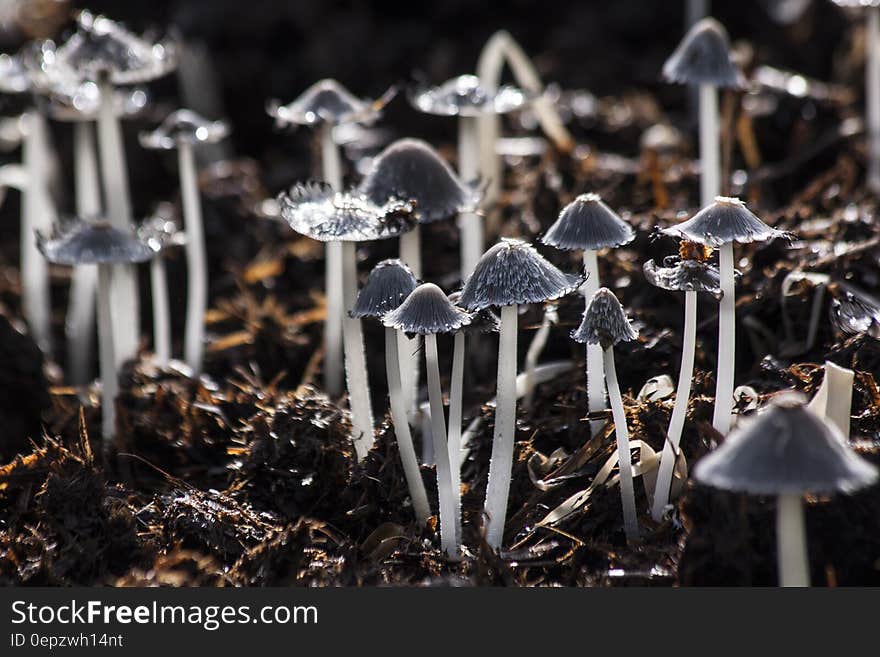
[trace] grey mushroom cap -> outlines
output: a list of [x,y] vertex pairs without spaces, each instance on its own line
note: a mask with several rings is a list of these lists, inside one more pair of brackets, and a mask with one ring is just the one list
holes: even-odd
[[420,223],[428,223],[449,218],[461,212],[475,211],[479,203],[480,194],[476,189],[462,183],[449,166],[430,145],[423,141],[414,139],[401,139],[391,144],[374,160],[370,170],[359,186],[360,191],[374,203],[383,204],[392,199],[414,201],[414,211]]
[[866,299],[856,295],[846,289],[839,294],[834,294],[829,311],[832,324],[843,333],[850,335],[867,335],[880,341],[880,309]]
[[667,258],[663,266],[659,266],[651,259],[643,265],[645,276],[649,283],[662,289],[673,291],[689,291],[710,293],[718,299],[722,298],[719,269],[709,263],[698,260]]
[[[466,334],[475,333],[483,334],[494,333],[500,332],[500,318],[488,308],[472,312],[471,323],[462,329]],[[461,294],[461,290],[450,293],[448,297],[452,304],[459,305]]]
[[116,264],[145,262],[153,258],[156,253],[147,243],[131,233],[112,227],[108,222],[77,220],[71,225],[61,230],[50,238],[37,233],[37,245],[46,260],[54,264],[73,266],[88,264]]
[[541,242],[561,250],[596,250],[604,248],[614,248],[631,242],[635,236],[634,230],[603,202],[597,194],[590,193],[579,196],[561,211],[558,218],[541,239]]
[[506,306],[536,303],[557,299],[577,289],[585,279],[581,276],[565,274],[545,259],[532,245],[520,240],[504,238],[481,257],[462,290],[459,305],[471,311],[484,309],[493,306]]
[[278,126],[327,124],[338,125],[350,123],[371,123],[379,117],[383,108],[396,94],[396,87],[390,87],[378,100],[366,100],[358,98],[337,81],[332,79],[322,79],[307,88],[302,94],[289,104],[283,106],[276,100],[270,101],[266,108],[268,114],[274,118]]
[[354,307],[351,312],[351,316],[358,319],[367,317],[380,318],[399,307],[418,285],[417,281],[411,270],[398,259],[388,259],[380,262],[371,271],[365,284],[359,293]]
[[382,321],[385,326],[399,330],[411,335],[424,335],[456,332],[471,323],[471,314],[452,304],[440,288],[432,283],[424,283],[416,288],[399,307],[387,314]]
[[863,8],[880,7],[880,0],[830,0],[835,4],[841,7],[848,8]]
[[138,237],[148,245],[154,252],[159,253],[166,249],[186,245],[186,235],[175,220],[173,206],[169,203],[159,203],[152,215],[144,219],[137,231]]
[[806,407],[800,395],[784,394],[769,409],[747,420],[731,432],[719,448],[708,454],[696,464],[693,474],[696,480],[712,487],[755,495],[848,493],[876,483],[878,476],[877,468],[861,458],[852,451],[837,428],[821,419]]
[[790,235],[767,225],[751,212],[742,201],[736,198],[716,197],[713,203],[697,212],[694,216],[683,223],[668,227],[660,231],[663,234],[717,248],[727,243],[734,242],[744,243],[782,238],[788,239]]
[[357,192],[336,192],[327,185],[315,183],[296,184],[289,192],[280,194],[278,198],[282,216],[294,231],[321,242],[346,241],[358,242],[384,239],[397,236],[412,229],[416,224],[411,204],[398,201],[390,201],[383,205],[377,205]]
[[602,287],[596,291],[590,301],[583,315],[582,321],[579,327],[571,333],[571,337],[577,342],[591,344],[599,344],[604,348],[611,347],[621,342],[628,342],[637,339],[638,333],[632,326],[622,306],[616,296],[607,288]]
[[0,92],[7,94],[20,94],[30,91],[32,87],[32,81],[28,71],[22,60],[21,55],[11,55],[3,52],[0,56]]
[[223,121],[211,121],[188,109],[180,109],[169,114],[163,122],[153,131],[140,133],[139,139],[142,146],[147,149],[168,150],[178,148],[182,143],[191,145],[216,143],[228,136],[230,131],[227,123]]
[[[99,86],[91,81],[76,81],[71,84],[55,84],[45,97],[47,113],[55,120],[68,122],[92,121],[97,119],[101,103],[101,95]],[[140,87],[131,88],[125,87],[115,89],[113,95],[114,112],[118,118],[131,118],[139,116],[146,110],[149,100],[147,89]]]
[[743,75],[731,59],[729,37],[723,26],[713,18],[704,18],[693,26],[676,49],[664,64],[662,72],[663,78],[668,82],[692,85],[708,84],[716,87],[741,88],[745,85]]
[[502,86],[493,92],[482,86],[478,77],[473,75],[463,75],[449,80],[438,86],[431,87],[425,86],[415,87],[409,94],[409,101],[415,109],[428,114],[447,116],[477,116],[487,114],[505,114],[521,108],[534,100],[537,96],[511,86]]

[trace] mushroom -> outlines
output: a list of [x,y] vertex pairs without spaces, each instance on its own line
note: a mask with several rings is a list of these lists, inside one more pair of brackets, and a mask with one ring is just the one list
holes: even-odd
[[[603,202],[598,194],[588,193],[579,196],[561,211],[557,220],[541,239],[543,243],[565,251],[582,249],[585,274],[587,278],[582,290],[587,303],[600,287],[597,251],[606,248],[615,248],[630,243],[635,237],[635,231]],[[602,350],[601,346],[588,344],[586,350],[586,371],[589,411],[596,412],[604,409],[606,393]],[[591,429],[594,434],[601,429],[603,422],[598,420],[591,423]]]
[[464,285],[458,304],[470,311],[477,311],[497,306],[501,309],[497,382],[497,396],[496,417],[485,507],[487,517],[486,540],[493,549],[499,549],[503,539],[514,449],[516,411],[517,337],[517,320],[518,306],[558,299],[575,290],[583,282],[581,277],[564,274],[545,259],[528,243],[514,239],[504,238],[485,253]]
[[187,303],[184,346],[184,358],[196,377],[202,371],[204,351],[204,320],[208,298],[208,271],[201,203],[199,193],[194,148],[199,145],[215,143],[225,138],[229,133],[228,125],[221,121],[208,121],[190,110],[182,109],[171,113],[155,131],[139,135],[141,144],[145,148],[159,150],[178,150],[178,162],[185,229],[187,234],[186,245],[188,275],[187,286]]
[[[391,327],[385,327],[385,347],[386,369],[392,419],[405,476],[416,517],[421,527],[426,524],[431,514],[413,443],[407,418],[407,409],[402,382],[401,343],[399,339],[400,332]],[[352,317],[360,319],[369,317],[379,319],[399,307],[416,287],[417,283],[412,271],[398,259],[382,260],[375,266],[357,297],[357,301],[351,313]]]
[[697,309],[697,292],[707,292],[717,297],[721,296],[719,270],[707,262],[711,249],[689,242],[682,242],[680,259],[666,259],[663,267],[657,266],[652,259],[643,265],[645,276],[652,285],[669,291],[683,291],[685,295],[684,327],[681,362],[675,401],[662,454],[653,497],[652,517],[659,522],[662,517],[669,499],[670,489],[675,463],[678,457],[680,441],[688,406],[696,347]]
[[[428,114],[459,117],[458,158],[459,177],[467,184],[479,179],[480,154],[479,150],[478,117],[490,114],[505,114],[521,108],[533,99],[532,95],[510,86],[504,86],[491,93],[481,86],[479,78],[473,75],[462,75],[435,87],[420,87],[413,90],[409,97],[411,104],[418,110]],[[482,219],[474,212],[462,212],[459,221],[461,236],[461,272],[462,282],[472,272],[484,249],[484,235]]]
[[663,66],[662,75],[667,82],[698,86],[699,90],[700,161],[701,173],[701,205],[708,205],[714,197],[721,193],[720,178],[720,139],[717,88],[743,88],[745,79],[732,60],[727,32],[719,22],[711,18],[704,18],[693,25],[677,48]]
[[[396,88],[392,87],[376,100],[363,100],[356,97],[336,80],[323,79],[310,86],[291,103],[282,106],[278,100],[269,101],[266,112],[274,118],[278,126],[315,126],[319,128],[321,150],[322,179],[337,191],[342,191],[343,176],[339,148],[332,135],[336,127],[353,123],[372,123],[381,115],[381,111],[396,93]],[[342,336],[343,313],[342,250],[339,242],[328,242],[325,247],[325,285],[327,304],[324,337],[324,373],[325,387],[329,396],[338,396],[342,390],[343,341]]]
[[631,456],[629,445],[629,436],[624,407],[617,379],[614,356],[614,346],[621,342],[629,342],[637,339],[638,335],[628,319],[622,306],[612,291],[603,287],[594,293],[584,313],[582,323],[570,335],[576,342],[600,345],[603,351],[605,373],[615,429],[619,467],[621,496],[625,533],[628,543],[637,540],[639,535],[638,521],[635,503]]
[[735,354],[735,278],[733,242],[746,243],[757,241],[765,241],[780,237],[787,238],[787,234],[768,226],[750,211],[742,201],[736,198],[716,197],[712,203],[684,222],[664,229],[660,232],[684,240],[719,249],[719,262],[721,291],[719,325],[718,368],[716,379],[716,393],[713,420],[713,427],[724,436],[729,431],[733,398]]
[[79,220],[69,227],[50,238],[37,233],[37,244],[40,251],[49,263],[68,266],[97,265],[98,275],[98,318],[99,358],[102,387],[102,432],[105,454],[110,450],[115,433],[115,400],[118,393],[118,362],[115,352],[115,333],[111,315],[119,310],[113,308],[110,294],[111,266],[119,264],[142,263],[154,257],[153,249],[129,231],[119,229],[104,221],[93,221]]
[[780,585],[784,587],[805,587],[810,585],[810,573],[802,495],[809,494],[849,493],[876,483],[878,476],[877,468],[856,455],[833,424],[825,422],[805,407],[799,394],[787,393],[778,396],[770,408],[738,426],[717,449],[707,455],[696,464],[692,475],[697,481],[716,488],[753,495],[776,496],[777,555]]
[[[358,291],[356,249],[356,242],[396,237],[413,227],[412,206],[394,200],[380,207],[359,194],[335,192],[328,185],[300,184],[278,197],[282,215],[294,231],[321,242],[340,244],[343,258],[337,265],[343,270],[334,274],[343,280],[343,307],[351,309],[355,307]],[[361,322],[356,318],[345,316],[343,322],[343,334],[346,378],[352,415],[354,445],[359,459],[365,457],[373,442],[373,424]]]
[[454,487],[449,451],[438,362],[437,333],[454,333],[470,323],[471,318],[469,313],[453,305],[439,287],[431,283],[424,283],[416,288],[399,307],[387,314],[383,320],[385,326],[410,334],[423,335],[425,344],[425,353],[429,400],[431,408],[432,436],[437,474],[440,514],[441,547],[446,554],[455,557],[459,554],[461,530],[455,527],[460,516],[460,491]]

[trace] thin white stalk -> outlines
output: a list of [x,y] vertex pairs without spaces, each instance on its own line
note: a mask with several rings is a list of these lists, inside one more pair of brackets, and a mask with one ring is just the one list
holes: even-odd
[[[460,235],[461,263],[461,279],[463,283],[474,269],[484,251],[484,230],[482,217],[474,213],[462,213],[458,219]],[[477,118],[461,116],[459,120],[459,137],[458,141],[459,175],[463,182],[468,183],[476,180],[479,175],[479,151],[478,147]]]
[[463,403],[463,382],[465,351],[465,334],[461,330],[454,335],[454,343],[453,360],[449,394],[450,400],[448,437],[447,444],[451,471],[453,499],[455,518],[455,536],[456,544],[460,545],[462,540],[461,521],[461,446]]
[[[344,316],[343,305],[342,248],[340,243],[329,242],[325,246],[325,277],[327,309],[327,315],[325,319],[324,344],[324,381],[327,394],[331,397],[337,397],[342,393],[343,345],[342,328]],[[324,181],[338,191],[342,190],[342,167],[339,149],[332,136],[332,125],[327,124],[322,127],[321,135],[322,171]]]
[[810,587],[810,574],[803,506],[801,494],[787,494],[778,496],[777,503],[776,528],[777,534],[777,551],[779,578],[779,584],[783,587]]
[[713,417],[713,427],[722,435],[726,435],[730,428],[733,400],[735,353],[735,299],[733,242],[721,246],[719,253],[720,282],[723,296],[719,304],[719,339],[715,402]]
[[541,325],[533,337],[526,354],[525,361],[525,372],[526,390],[524,400],[524,407],[528,410],[533,409],[534,399],[534,394],[536,386],[535,371],[539,358],[545,347],[549,336],[551,325],[550,313],[545,311],[543,316]]
[[426,492],[418,464],[407,418],[405,399],[401,385],[400,368],[400,353],[396,329],[385,327],[385,336],[386,373],[388,382],[392,420],[403,467],[416,518],[420,526],[425,526],[431,514]]
[[151,290],[153,317],[154,352],[156,363],[161,367],[167,367],[171,356],[171,341],[170,314],[165,259],[160,252],[153,259],[150,264]]
[[[68,361],[68,380],[77,385],[82,385],[90,380],[95,326],[96,304],[97,267],[93,265],[81,265],[73,269],[69,304],[66,320],[66,330]],[[94,139],[93,124],[87,120],[74,123],[74,172],[77,215],[83,219],[101,215],[100,183]]]
[[409,231],[401,235],[399,239],[399,256],[401,261],[411,269],[413,274],[417,280],[421,280],[422,276],[422,262],[420,250],[420,226],[417,225]]
[[[353,440],[358,460],[363,459],[369,451],[374,441],[372,413],[361,320],[350,317],[346,311],[343,316],[343,335],[346,377],[352,420]],[[346,242],[342,244],[343,260],[344,309],[354,308],[358,290],[356,252],[356,243]]]
[[675,402],[661,458],[653,499],[652,517],[659,522],[662,518],[669,499],[672,478],[675,464],[679,451],[679,446],[686,415],[691,388],[695,353],[697,308],[697,291],[685,291],[685,302],[684,330],[681,362]]
[[628,429],[621,395],[617,379],[613,349],[610,347],[604,350],[605,373],[607,380],[609,397],[614,421],[619,463],[620,485],[625,532],[627,541],[632,542],[638,539],[639,532],[635,500]]
[[867,53],[866,70],[867,124],[869,140],[869,158],[868,183],[870,190],[876,194],[880,193],[880,7],[867,7]]
[[441,541],[441,549],[449,556],[457,556],[459,551],[456,543],[454,501],[452,478],[446,440],[447,436],[439,371],[436,335],[429,334],[424,337],[429,402],[431,409],[431,424],[437,476]]
[[31,111],[26,116],[26,127],[23,145],[22,159],[27,176],[27,183],[22,202],[21,245],[21,275],[23,312],[33,337],[42,351],[48,354],[51,349],[50,318],[50,300],[48,264],[37,249],[34,235],[37,230],[45,232],[51,226],[52,218],[51,200],[49,196],[48,183],[50,162],[46,119],[37,111]]
[[184,344],[184,356],[195,377],[202,372],[204,352],[205,332],[204,325],[208,294],[208,282],[207,261],[201,203],[199,193],[195,158],[192,144],[181,142],[178,146],[179,169],[185,229],[187,238],[185,243],[187,259],[187,302]]
[[721,167],[719,117],[717,91],[712,85],[702,84],[699,88],[699,121],[701,200],[701,205],[705,207],[712,203],[715,197],[720,194],[720,168]]
[[824,365],[824,378],[819,390],[810,402],[808,406],[814,413],[834,424],[845,438],[850,438],[850,427],[854,374],[853,370],[841,367],[827,360]]
[[[606,408],[606,384],[603,360],[603,351],[601,345],[586,344],[586,371],[588,402],[588,408],[591,413],[596,413],[602,411]],[[597,254],[595,250],[585,250],[583,256],[584,270],[588,277],[581,289],[587,306],[595,293],[600,288],[600,280]],[[604,420],[592,420],[590,424],[591,434],[596,435],[605,424]]]
[[[120,124],[114,108],[112,84],[106,79],[100,83],[101,102],[97,121],[101,176],[103,183],[107,216],[112,225],[120,230],[133,231],[133,223],[126,160]],[[136,266],[129,264],[113,265],[110,302],[114,310],[112,318],[115,325],[115,355],[118,365],[135,356],[138,350],[140,319]]]
[[[419,353],[420,338],[416,336],[411,339],[407,338],[405,334],[401,333],[400,338],[408,356],[401,360],[401,375],[408,413],[411,418],[416,414],[420,370]],[[413,229],[401,235],[399,244],[400,260],[410,268],[418,281],[422,279],[422,262],[420,248],[420,228],[417,224]]]
[[419,405],[419,411],[418,415],[420,419],[421,429],[421,445],[422,449],[421,460],[424,465],[434,465],[434,455],[431,424],[431,413],[429,403],[426,400]]
[[516,305],[501,307],[501,321],[499,339],[499,350],[497,380],[497,400],[492,450],[486,496],[484,507],[487,518],[486,539],[489,546],[496,550],[500,548],[503,540],[514,452],[516,409],[517,339],[518,326]]
[[98,286],[97,290],[98,302],[99,363],[102,387],[102,435],[104,452],[108,453],[111,448],[115,434],[115,401],[118,394],[118,386],[115,350],[115,341],[110,290],[112,283],[112,273],[110,265],[98,265]]

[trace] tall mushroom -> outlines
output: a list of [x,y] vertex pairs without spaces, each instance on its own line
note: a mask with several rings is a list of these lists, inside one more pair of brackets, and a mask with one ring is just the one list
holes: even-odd
[[[424,527],[430,516],[430,510],[407,418],[406,400],[402,383],[402,371],[406,366],[401,363],[401,344],[398,338],[399,331],[391,327],[385,327],[385,347],[386,369],[392,419],[404,472],[417,521]],[[382,260],[375,266],[357,297],[357,301],[351,313],[357,319],[369,318],[381,319],[388,313],[398,308],[417,286],[417,281],[411,270],[398,259]]]
[[[600,286],[597,251],[607,248],[615,248],[630,243],[635,237],[635,231],[601,200],[599,194],[581,194],[560,212],[558,219],[541,239],[543,243],[564,251],[583,250],[584,269],[587,278],[582,290],[587,304]],[[606,393],[602,349],[598,344],[588,344],[586,348],[586,371],[589,411],[596,412],[604,409]],[[593,421],[590,428],[594,433],[601,429],[602,421]]]
[[[371,124],[381,115],[381,111],[397,91],[393,87],[377,100],[365,100],[357,98],[337,81],[330,79],[323,79],[310,86],[291,103],[282,106],[278,100],[271,100],[267,106],[267,113],[274,118],[278,126],[310,126],[319,128],[321,153],[322,179],[337,191],[342,191],[343,173],[339,148],[333,137],[334,129],[339,126],[354,123]],[[325,247],[325,291],[327,302],[324,338],[324,375],[326,392],[331,396],[338,396],[342,391],[343,348],[342,327],[344,316],[343,305],[342,258],[342,248],[339,242],[328,242]]]
[[488,483],[485,504],[487,518],[486,539],[491,548],[498,549],[502,545],[511,475],[515,440],[518,307],[525,304],[540,303],[559,298],[575,290],[582,281],[581,277],[564,274],[545,259],[529,244],[523,241],[505,238],[488,250],[480,259],[462,291],[458,304],[470,311],[477,311],[497,306],[501,309],[497,382],[497,400],[495,425]]
[[705,18],[693,25],[677,48],[663,66],[663,78],[668,82],[697,86],[699,90],[699,131],[701,186],[701,205],[707,205],[722,192],[720,180],[721,168],[719,119],[717,88],[740,88],[744,86],[744,78],[732,60],[727,32],[719,22],[711,18]]
[[738,426],[717,449],[707,455],[696,464],[692,475],[697,481],[716,488],[748,494],[777,497],[776,520],[779,584],[784,587],[805,587],[810,585],[810,572],[802,496],[806,494],[850,493],[875,483],[878,478],[877,468],[856,455],[833,424],[824,421],[807,409],[799,395],[788,393],[779,396],[770,408]]
[[440,514],[441,545],[444,552],[453,557],[457,556],[460,550],[459,539],[461,532],[456,530],[456,519],[460,517],[460,491],[454,489],[454,480],[452,476],[438,361],[437,333],[455,333],[471,322],[470,314],[452,304],[440,288],[431,283],[424,283],[415,289],[398,308],[388,313],[382,321],[385,326],[410,334],[422,335],[425,342],[425,353],[429,400],[431,407],[432,436],[437,474]]
[[719,250],[719,263],[721,292],[719,324],[719,338],[715,404],[713,418],[713,427],[724,436],[729,431],[733,401],[735,354],[735,276],[733,242],[746,243],[769,240],[779,237],[788,237],[785,233],[768,226],[750,211],[742,201],[736,198],[716,197],[713,203],[704,208],[685,222],[663,229],[662,233]]
[[616,373],[614,354],[614,346],[621,342],[628,342],[637,339],[638,334],[631,325],[619,300],[609,289],[602,287],[594,293],[584,313],[582,323],[571,335],[576,342],[600,345],[603,350],[605,373],[615,429],[619,467],[621,497],[625,532],[627,540],[631,542],[638,539],[639,531],[635,501],[628,427]]
[[652,259],[644,264],[644,273],[650,283],[659,288],[672,291],[683,291],[685,295],[684,324],[681,362],[675,401],[662,454],[653,498],[652,517],[659,522],[662,517],[669,499],[670,488],[690,395],[696,346],[697,310],[697,292],[711,293],[717,298],[721,296],[719,269],[705,261],[712,251],[708,248],[689,242],[682,242],[680,250],[681,259],[667,258],[663,266],[657,266]]
[[189,110],[183,109],[171,113],[155,131],[140,134],[140,142],[144,148],[160,150],[178,150],[178,162],[185,229],[188,276],[187,283],[187,303],[184,346],[184,358],[196,377],[202,370],[204,350],[204,321],[208,298],[208,273],[204,231],[194,148],[199,145],[215,143],[228,136],[229,128],[224,121],[209,121]]

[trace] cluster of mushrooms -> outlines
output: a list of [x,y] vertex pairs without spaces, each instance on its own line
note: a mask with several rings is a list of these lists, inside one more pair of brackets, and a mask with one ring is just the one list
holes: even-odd
[[[464,75],[437,86],[411,87],[408,100],[418,112],[458,118],[457,172],[426,141],[398,139],[378,155],[356,187],[343,187],[345,164],[337,137],[340,127],[375,123],[396,92],[393,88],[376,100],[359,99],[333,80],[318,81],[291,103],[270,102],[266,109],[279,126],[310,126],[319,136],[323,182],[299,182],[277,198],[278,214],[295,232],[324,243],[326,311],[323,360],[324,389],[331,399],[347,398],[356,457],[367,457],[376,435],[361,321],[377,321],[384,327],[386,371],[393,427],[415,517],[423,527],[433,515],[412,433],[417,428],[436,468],[440,547],[452,560],[462,557],[461,468],[465,452],[463,395],[467,336],[498,333],[498,358],[493,440],[482,527],[489,548],[502,549],[514,455],[518,398],[531,396],[538,379],[535,363],[548,331],[539,331],[528,358],[526,378],[518,376],[518,315],[522,306],[551,303],[576,291],[584,296],[584,317],[570,338],[585,345],[588,432],[602,431],[609,405],[616,438],[623,527],[629,543],[640,541],[634,478],[646,471],[635,466],[614,356],[639,337],[615,293],[600,282],[599,262],[636,237],[634,229],[594,193],[584,193],[563,208],[540,242],[561,251],[582,251],[583,270],[564,274],[526,241],[503,237],[487,249],[483,213],[497,199],[500,167],[496,146],[500,115],[529,106],[559,149],[573,145],[528,59],[507,33],[498,33],[487,48],[475,75]],[[113,409],[121,364],[137,355],[140,339],[136,265],[149,261],[154,323],[153,351],[160,366],[171,359],[165,249],[184,246],[187,264],[187,311],[183,358],[194,377],[202,371],[208,276],[194,151],[199,146],[225,138],[228,126],[183,109],[171,113],[155,131],[141,134],[141,147],[178,151],[183,228],[164,207],[137,225],[132,215],[120,121],[136,115],[147,99],[143,83],[173,71],[180,53],[174,40],[153,42],[104,17],[82,11],[73,34],[63,43],[41,42],[0,60],[0,90],[29,97],[23,140],[22,274],[25,315],[40,346],[50,354],[46,268],[35,252],[51,263],[74,267],[67,326],[70,379],[77,384],[89,381],[90,339],[97,320],[104,445],[111,449],[116,429]],[[738,199],[722,197],[717,89],[742,86],[745,79],[731,58],[727,34],[714,19],[697,22],[663,68],[664,79],[699,89],[701,209],[687,220],[659,231],[680,241],[679,254],[644,263],[644,275],[655,287],[684,293],[683,344],[675,401],[650,500],[650,513],[658,522],[669,512],[674,479],[686,473],[680,444],[688,406],[695,357],[698,293],[719,303],[719,335],[713,424],[724,443],[696,465],[692,476],[710,486],[778,498],[779,568],[783,585],[810,584],[801,498],[806,493],[849,492],[876,482],[877,471],[847,447],[848,409],[841,413],[839,399],[852,393],[826,385],[813,403],[788,394],[734,425],[735,244],[791,237],[765,224]],[[48,193],[45,135],[47,117],[75,123],[76,220],[57,222]],[[454,219],[458,222],[461,267],[459,280],[423,282],[420,224]],[[360,285],[358,244],[398,237],[400,257],[379,262]],[[441,377],[437,335],[453,335],[452,371]],[[523,88],[497,84],[503,63],[509,63]],[[872,115],[880,113],[879,75],[872,76]],[[418,397],[424,372],[427,404]]]

